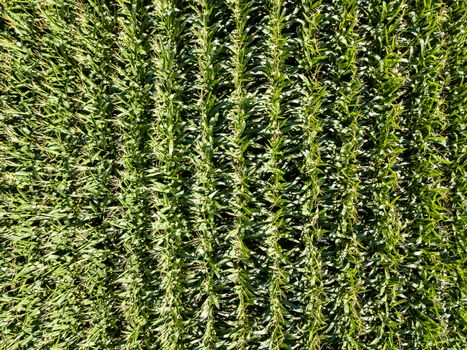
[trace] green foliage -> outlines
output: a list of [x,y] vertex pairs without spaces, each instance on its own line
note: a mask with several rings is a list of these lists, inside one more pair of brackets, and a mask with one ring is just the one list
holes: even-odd
[[205,0],[11,0],[0,3],[0,349],[417,349],[467,349],[467,127],[467,5],[466,1],[246,0],[209,1]]

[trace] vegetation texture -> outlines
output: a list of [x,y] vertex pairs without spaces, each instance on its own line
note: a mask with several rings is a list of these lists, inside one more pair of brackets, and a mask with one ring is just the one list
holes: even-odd
[[268,350],[291,349],[467,349],[467,0],[459,0],[41,0],[0,0],[0,349],[183,349]]

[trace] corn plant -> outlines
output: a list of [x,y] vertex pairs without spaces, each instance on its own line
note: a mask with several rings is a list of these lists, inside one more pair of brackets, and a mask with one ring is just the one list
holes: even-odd
[[440,1],[424,0],[224,0],[7,0],[0,5],[0,349],[261,349],[467,349],[467,86],[467,4],[465,0]]

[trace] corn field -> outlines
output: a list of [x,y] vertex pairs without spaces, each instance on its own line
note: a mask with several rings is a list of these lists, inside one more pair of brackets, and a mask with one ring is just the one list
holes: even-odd
[[467,0],[0,0],[0,349],[153,349],[157,350],[402,349],[467,349]]

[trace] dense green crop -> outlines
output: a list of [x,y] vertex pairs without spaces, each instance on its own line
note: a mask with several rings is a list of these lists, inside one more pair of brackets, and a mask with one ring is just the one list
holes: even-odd
[[0,349],[6,349],[352,349],[467,349],[467,9],[466,0],[320,0],[5,0],[0,3]]

